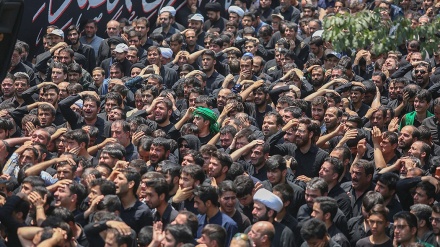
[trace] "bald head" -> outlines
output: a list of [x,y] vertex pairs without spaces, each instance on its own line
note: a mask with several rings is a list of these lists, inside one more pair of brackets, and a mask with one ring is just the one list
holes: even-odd
[[267,221],[259,221],[252,226],[251,230],[248,234],[249,237],[256,247],[265,246],[270,246],[275,234],[275,229],[272,223]]

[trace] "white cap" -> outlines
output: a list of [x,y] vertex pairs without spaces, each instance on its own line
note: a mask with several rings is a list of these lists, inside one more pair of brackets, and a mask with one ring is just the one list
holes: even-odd
[[230,6],[228,9],[228,13],[235,13],[239,15],[241,17],[245,16],[244,15],[244,13],[243,9],[239,8],[241,7],[235,6]]
[[204,22],[204,17],[200,14],[195,14],[189,19],[191,20]]
[[170,48],[166,48],[160,47],[161,55],[165,58],[167,59],[172,58],[173,54],[173,52]]
[[64,32],[60,29],[55,29],[49,34],[54,35],[64,38]]
[[170,6],[165,6],[167,7],[163,7],[160,11],[159,13],[162,14],[164,12],[170,12],[173,17],[176,15],[176,9],[174,7]]
[[114,51],[118,53],[128,52],[128,46],[126,44],[122,43],[121,43],[117,45]]
[[277,196],[268,190],[263,188],[260,188],[255,194],[253,198],[254,201],[257,201],[263,204],[267,207],[276,211],[276,212],[280,212],[281,211],[283,207],[283,203],[281,199]]

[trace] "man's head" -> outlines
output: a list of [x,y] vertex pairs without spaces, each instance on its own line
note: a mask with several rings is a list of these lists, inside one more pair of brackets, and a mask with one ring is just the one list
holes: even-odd
[[55,202],[55,206],[59,206],[64,207],[70,209],[74,209],[78,206],[80,205],[80,204],[86,196],[86,191],[85,187],[81,184],[74,182],[73,182],[69,184],[64,184],[58,187],[54,194]]
[[282,119],[281,115],[274,111],[266,113],[266,114],[264,118],[262,127],[262,131],[265,137],[266,138],[267,138],[276,133],[282,127],[283,123],[283,119]]
[[299,123],[297,129],[296,128],[295,139],[296,145],[299,147],[303,147],[316,143],[317,139],[320,135],[321,132],[320,127],[318,123],[308,118],[301,118],[300,120],[299,118]]
[[168,98],[164,98],[163,100],[158,103],[157,103],[156,107],[154,111],[155,121],[159,124],[164,124],[168,123],[172,113],[172,102]]
[[155,178],[157,179],[152,179],[147,181],[145,189],[145,202],[149,207],[151,209],[156,209],[160,206],[166,204],[168,199],[169,187],[165,179],[161,178]]
[[398,141],[398,147],[404,151],[408,151],[413,143],[418,140],[419,136],[420,138],[420,133],[417,128],[411,125],[407,125],[402,128],[399,134]]
[[330,241],[329,237],[327,233],[327,229],[325,223],[318,219],[314,218],[306,221],[303,225],[301,229],[301,235],[303,239],[307,242],[308,246],[327,246],[328,242]]
[[366,160],[361,159],[356,162],[356,163],[352,164],[353,168],[352,169],[351,175],[352,181],[352,187],[356,190],[364,190],[368,188],[371,184],[373,175],[374,173],[375,167],[373,163]]
[[100,155],[98,163],[100,165],[106,165],[110,167],[110,168],[114,168],[114,167],[119,160],[124,160],[126,152],[125,147],[118,143],[114,143],[110,144],[107,144],[101,152]]
[[195,188],[205,180],[205,175],[203,170],[200,166],[196,165],[189,165],[182,167],[179,182],[179,186],[181,189],[188,188]]
[[267,177],[270,183],[274,186],[278,184],[284,183],[287,172],[287,167],[285,159],[280,155],[274,155],[267,158],[267,156],[266,156],[264,164],[266,166],[267,172]]
[[170,143],[168,139],[162,137],[158,137],[153,140],[153,141],[150,148],[150,162],[153,164],[157,164],[161,161],[167,159],[170,153]]
[[332,157],[327,157],[324,161],[319,172],[319,177],[324,179],[328,184],[337,184],[339,179],[342,175],[344,171],[344,167],[342,162],[340,159]]
[[440,236],[440,205],[437,204],[432,207],[432,214],[430,218],[430,221],[432,225],[432,230],[433,232],[437,237]]
[[15,92],[14,80],[14,76],[13,75],[8,73],[1,83],[1,91],[3,95],[4,98],[11,98],[14,96]]
[[[22,93],[28,89],[29,89],[30,85],[30,78],[28,74],[23,72],[16,72],[14,75],[15,80],[14,78],[15,95],[17,98],[21,98]],[[66,70],[67,72],[67,67]]]
[[413,196],[414,204],[425,204],[431,206],[432,206],[435,201],[435,186],[430,183],[426,181],[422,181],[417,184],[414,191]]
[[88,19],[84,27],[84,32],[86,37],[88,38],[92,38],[96,35],[97,29],[98,31],[97,22],[95,20],[91,19]]
[[79,152],[83,152],[88,149],[89,140],[89,136],[85,130],[81,129],[77,129],[66,132],[64,135],[65,140],[66,138],[65,147],[66,152],[70,152],[73,149],[78,149]]
[[136,192],[138,188],[140,183],[141,177],[139,173],[136,169],[129,167],[130,168],[125,168],[118,171],[113,181],[114,181],[116,188],[116,194],[121,198],[130,193],[134,195]]
[[411,213],[406,211],[401,211],[403,212],[399,212],[393,216],[394,222],[394,239],[398,244],[402,245],[406,245],[415,241],[417,234],[417,219],[415,215]]
[[254,205],[252,213],[254,222],[263,221],[270,221],[274,220],[277,214],[281,211],[283,207],[283,203],[280,198],[275,195],[271,192],[266,189],[262,188],[255,193],[253,198],[254,202]]
[[194,208],[196,208],[200,214],[205,214],[210,210],[217,208],[220,206],[218,198],[217,189],[214,187],[210,185],[202,185],[195,188],[194,193],[195,197],[194,198]]
[[395,195],[397,182],[399,181],[399,177],[397,174],[390,172],[386,172],[388,173],[381,174],[379,177],[375,187],[375,191],[381,194],[385,200],[387,200],[391,198]]
[[185,244],[186,243],[192,243],[194,240],[193,236],[190,229],[187,225],[173,224],[171,224],[166,227],[164,231],[165,235],[161,243],[161,246],[166,247],[179,247]]
[[220,18],[220,13],[222,8],[220,3],[218,2],[211,2],[205,5],[205,9],[207,14],[206,14],[209,20],[212,22],[219,20],[221,17]]
[[108,35],[108,37],[116,37],[120,35],[120,23],[118,21],[114,20],[110,20],[107,24],[106,27],[106,31]]
[[201,236],[197,241],[199,244],[208,246],[213,247],[225,247],[225,243],[227,238],[226,230],[221,226],[216,224],[208,224],[203,227]]
[[260,221],[252,225],[251,229],[248,234],[248,235],[254,246],[270,246],[271,242],[273,241],[275,234],[275,229],[272,223],[268,221]]
[[327,224],[333,224],[330,222],[332,222],[338,211],[338,205],[336,200],[330,197],[319,197],[315,199],[313,206],[313,210],[311,214],[313,218],[321,220]]
[[227,173],[233,162],[231,156],[224,152],[218,151],[211,154],[210,163],[209,161],[208,175],[209,177],[218,178],[225,177]]

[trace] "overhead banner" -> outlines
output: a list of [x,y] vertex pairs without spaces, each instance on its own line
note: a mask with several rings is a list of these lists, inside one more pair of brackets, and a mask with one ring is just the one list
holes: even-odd
[[[71,25],[81,26],[87,19],[95,19],[98,23],[98,36],[106,38],[105,30],[106,24],[109,20],[115,20],[124,17],[131,21],[139,17],[147,17],[151,22],[155,22],[159,10],[165,6],[174,6],[177,11],[186,4],[186,0],[26,0],[21,29],[19,33],[18,38],[28,43],[31,49],[29,58],[33,57],[41,48],[42,38],[46,32],[46,27],[50,25],[54,25],[64,30]],[[204,0],[198,0],[197,5],[198,9],[204,14],[204,7],[206,3],[216,1]],[[231,5],[232,0],[220,1],[225,10]]]

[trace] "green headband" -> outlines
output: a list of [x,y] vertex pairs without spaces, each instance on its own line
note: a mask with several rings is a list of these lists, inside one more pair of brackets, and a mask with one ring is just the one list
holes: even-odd
[[209,126],[210,132],[215,134],[219,132],[220,129],[218,124],[217,121],[217,116],[211,109],[202,107],[198,107],[194,112],[194,115],[198,115],[202,117],[206,120],[209,120],[210,122],[210,128]]

